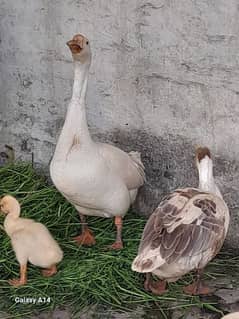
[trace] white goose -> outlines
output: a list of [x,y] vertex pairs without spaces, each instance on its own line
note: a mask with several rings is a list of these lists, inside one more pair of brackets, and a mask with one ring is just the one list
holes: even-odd
[[239,319],[239,312],[233,312],[235,313],[227,314],[227,315],[222,317],[221,319]]
[[67,113],[64,125],[57,143],[54,155],[50,165],[50,173],[54,184],[67,200],[73,204],[79,213],[82,225],[82,234],[74,238],[79,244],[92,245],[95,241],[92,231],[87,226],[84,215],[107,217],[114,217],[117,230],[117,235],[115,243],[110,247],[113,249],[121,249],[123,246],[121,235],[122,227],[122,218],[128,210],[131,204],[135,199],[137,194],[138,188],[143,184],[145,179],[144,168],[138,152],[133,152],[127,153],[111,145],[102,143],[97,143],[93,141],[89,132],[86,118],[85,105],[85,98],[87,86],[89,69],[91,62],[91,53],[89,41],[90,40],[79,34],[74,36],[72,40],[67,43],[72,53],[75,69],[73,91],[72,97],[68,107]]
[[[137,256],[132,264],[132,270],[139,272],[147,273],[144,288],[156,294],[163,294],[166,290],[166,282],[170,282],[175,281],[192,270],[196,270],[198,275],[196,281],[192,284],[184,288],[184,292],[190,294],[208,294],[212,291],[201,283],[200,278],[204,268],[207,264],[219,251],[223,243],[227,233],[229,222],[229,211],[215,182],[213,176],[213,167],[210,152],[208,148],[198,148],[196,154],[196,162],[199,174],[199,189],[192,188],[178,189],[164,198],[150,217],[145,226]],[[159,277],[162,281],[155,282],[150,279],[150,272]]]

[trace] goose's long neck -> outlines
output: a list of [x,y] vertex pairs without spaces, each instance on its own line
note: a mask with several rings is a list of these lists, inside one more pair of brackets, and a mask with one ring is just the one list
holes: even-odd
[[213,174],[213,167],[212,160],[208,157],[206,155],[206,157],[202,159],[198,165],[199,179],[199,188],[203,190],[214,194],[222,198],[222,195],[220,191],[215,182]]
[[[79,102],[79,100],[85,99],[86,91],[87,86],[89,69],[90,65],[90,61],[83,64],[81,62],[77,61],[75,61],[74,64],[74,79],[72,95],[72,100],[75,100]],[[84,85],[85,82],[85,88],[83,91]]]
[[66,158],[70,151],[72,147],[76,144],[80,144],[80,146],[86,145],[92,143],[92,140],[89,131],[87,123],[85,105],[85,99],[87,87],[88,79],[88,74],[90,65],[90,61],[86,61],[83,65],[80,61],[75,61],[74,70],[74,81],[73,86],[72,97],[70,102],[68,108],[64,125],[57,144],[54,156],[55,160],[61,160]]

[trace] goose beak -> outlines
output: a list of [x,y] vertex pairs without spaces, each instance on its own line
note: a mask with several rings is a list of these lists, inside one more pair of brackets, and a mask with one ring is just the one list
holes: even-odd
[[74,40],[71,40],[66,43],[67,45],[70,49],[72,53],[72,54],[76,54],[81,52],[83,48],[81,44],[78,42]]

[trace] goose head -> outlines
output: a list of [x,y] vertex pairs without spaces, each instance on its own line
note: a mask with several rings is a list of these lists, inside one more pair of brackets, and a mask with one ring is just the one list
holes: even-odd
[[0,204],[0,211],[4,214],[13,214],[17,216],[21,215],[20,214],[20,205],[18,201],[12,196],[8,195],[7,195],[2,198],[1,197]]
[[198,169],[199,167],[199,166],[201,162],[206,160],[207,161],[211,161],[211,153],[208,147],[197,147],[196,152],[195,161],[196,159],[196,165]]
[[195,158],[196,164],[197,170],[198,168],[199,178],[199,182],[201,181],[204,185],[204,183],[208,183],[211,178],[213,178],[213,165],[212,161],[211,154],[210,150],[206,147],[198,147],[196,150]]
[[222,198],[222,195],[218,187],[215,182],[213,174],[213,163],[210,150],[206,147],[198,147],[196,150],[196,165],[198,170],[199,178],[199,188],[212,193]]
[[82,63],[86,63],[88,60],[88,63],[91,59],[91,53],[89,40],[84,36],[80,34],[76,34],[71,40],[66,43],[70,49],[72,54],[73,58],[74,61],[78,61]]

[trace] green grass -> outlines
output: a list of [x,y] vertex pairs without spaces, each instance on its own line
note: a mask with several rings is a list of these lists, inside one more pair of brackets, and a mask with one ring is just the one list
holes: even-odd
[[[182,294],[182,286],[192,281],[192,275],[188,275],[180,281],[170,285],[168,293],[160,297],[156,297],[142,290],[144,277],[140,274],[131,271],[131,263],[136,255],[138,245],[145,223],[144,219],[131,213],[125,217],[123,231],[124,247],[123,251],[108,251],[104,248],[113,242],[115,235],[115,229],[111,219],[97,218],[88,218],[88,222],[96,237],[97,242],[96,246],[89,248],[79,247],[72,241],[72,237],[78,234],[80,230],[78,215],[76,211],[58,192],[54,187],[48,185],[44,178],[38,176],[30,165],[21,163],[0,168],[0,195],[9,194],[16,196],[22,206],[21,216],[28,217],[45,224],[60,244],[64,252],[64,258],[58,267],[58,273],[50,278],[42,278],[39,268],[29,265],[28,272],[28,282],[26,286],[15,288],[10,286],[6,280],[18,276],[19,267],[11,247],[10,241],[3,229],[0,229],[0,310],[5,310],[16,318],[21,316],[25,318],[35,310],[53,309],[58,305],[66,305],[71,307],[75,312],[81,309],[94,304],[106,305],[108,307],[120,309],[134,309],[139,305],[146,309],[156,305],[162,314],[162,318],[167,318],[167,309],[176,307],[185,308],[195,305],[217,311],[217,306],[213,303],[202,301],[197,297],[190,297]],[[208,278],[217,278],[225,275],[225,259],[231,271],[238,272],[237,259],[222,256],[215,261],[215,267],[208,274]],[[52,302],[35,305],[31,304],[24,305],[15,303],[15,297],[50,297]],[[3,217],[1,217],[1,225],[3,222]]]

